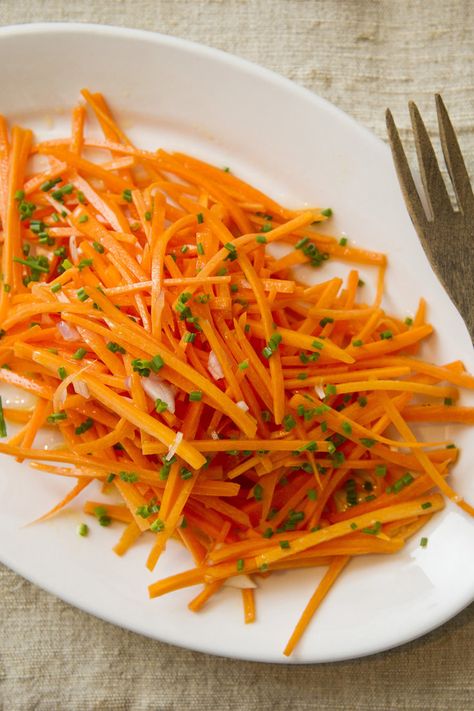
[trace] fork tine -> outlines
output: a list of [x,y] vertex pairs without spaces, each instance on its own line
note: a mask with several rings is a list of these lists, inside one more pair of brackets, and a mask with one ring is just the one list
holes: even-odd
[[430,206],[432,217],[452,212],[452,207],[445,183],[441,174],[436,156],[431,142],[417,106],[414,102],[409,102],[410,115],[415,138],[415,142],[421,176],[426,196]]
[[435,94],[441,144],[445,160],[453,185],[460,210],[464,213],[467,211],[474,211],[474,199],[473,192],[468,173],[459,145],[458,140],[445,105],[440,95]]
[[386,125],[393,158],[400,186],[411,218],[415,226],[424,227],[427,222],[426,214],[424,209],[417,189],[412,176],[404,149],[391,112],[388,108],[386,111]]

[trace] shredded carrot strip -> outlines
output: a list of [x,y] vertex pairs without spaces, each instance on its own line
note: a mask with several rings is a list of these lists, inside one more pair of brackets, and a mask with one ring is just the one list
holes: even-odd
[[323,601],[332,586],[344,568],[350,560],[349,556],[343,556],[335,559],[329,567],[327,572],[319,584],[310,599],[297,624],[283,652],[284,656],[290,656],[307,628],[314,614]]
[[[78,480],[73,489],[39,521],[61,512],[93,479],[99,481],[106,501],[86,501],[84,513],[125,525],[114,550],[120,557],[138,541],[151,543],[146,564],[151,571],[170,544],[181,543],[194,561],[195,568],[155,582],[149,588],[150,598],[200,583],[203,589],[188,605],[198,612],[232,576],[251,576],[241,593],[246,623],[255,621],[257,590],[251,577],[299,568],[329,567],[301,617],[283,653],[291,654],[313,615],[352,556],[395,554],[444,504],[443,494],[473,516],[474,508],[455,492],[449,476],[460,452],[453,441],[416,439],[408,422],[474,424],[474,408],[461,402],[463,389],[474,389],[474,378],[459,360],[439,365],[423,360],[422,346],[432,333],[427,302],[422,298],[412,320],[387,311],[383,297],[388,273],[386,255],[346,244],[318,229],[331,215],[320,207],[292,211],[229,172],[182,153],[140,150],[131,143],[102,94],[83,89],[84,104],[73,109],[69,136],[34,144],[31,132],[0,118],[0,358],[1,432],[15,422],[21,426],[0,445],[0,453],[30,463],[32,477],[46,474]],[[360,299],[358,263],[376,266],[374,302]],[[43,427],[55,428],[64,441],[56,450],[35,446]],[[348,278],[328,277],[325,261],[350,263]],[[87,116],[92,112],[104,136],[89,138]],[[26,411],[10,394],[18,389],[33,399]],[[303,276],[313,268],[316,283],[304,284]],[[42,156],[40,170],[29,158]],[[109,503],[112,492],[121,503]]]
[[206,584],[203,589],[188,605],[189,609],[194,612],[198,612],[207,602],[222,586],[224,581],[217,581],[213,583]]
[[245,588],[241,590],[243,604],[244,614],[244,620],[245,624],[249,624],[254,622],[256,618],[255,600],[254,589],[250,588]]

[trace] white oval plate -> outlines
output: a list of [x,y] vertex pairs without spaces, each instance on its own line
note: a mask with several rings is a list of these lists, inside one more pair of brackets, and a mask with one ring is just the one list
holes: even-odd
[[[386,307],[402,315],[412,313],[421,294],[429,300],[429,316],[438,328],[424,354],[440,363],[460,358],[473,370],[473,354],[465,326],[429,267],[404,208],[387,147],[331,104],[279,76],[225,53],[169,37],[139,31],[80,24],[44,24],[0,29],[0,65],[9,68],[2,77],[1,110],[11,119],[33,127],[41,140],[67,133],[70,109],[84,85],[104,93],[133,139],[142,147],[184,150],[231,169],[286,204],[302,207],[305,203],[334,207],[336,218],[331,230],[345,231],[352,241],[390,254]],[[322,572],[305,570],[272,576],[260,583],[257,599],[258,622],[244,626],[239,592],[226,588],[198,615],[188,611],[186,605],[196,591],[185,590],[150,602],[146,586],[155,579],[190,567],[184,550],[172,544],[153,575],[144,566],[150,541],[138,545],[121,560],[110,551],[120,533],[118,523],[105,530],[92,522],[89,538],[77,537],[76,524],[85,518],[77,507],[46,524],[24,527],[56,502],[68,484],[2,457],[0,461],[0,560],[25,577],[77,607],[123,627],[174,644],[219,655],[268,662],[286,661],[281,651]],[[452,504],[434,518],[428,528],[429,546],[422,550],[416,537],[400,555],[353,560],[319,611],[290,662],[327,662],[366,655],[404,643],[442,624],[474,599],[474,524]],[[474,458],[474,443],[463,428],[447,427],[442,435],[455,438],[464,451],[455,471],[456,487],[473,501],[474,483],[469,464]],[[367,280],[375,276],[362,268]]]

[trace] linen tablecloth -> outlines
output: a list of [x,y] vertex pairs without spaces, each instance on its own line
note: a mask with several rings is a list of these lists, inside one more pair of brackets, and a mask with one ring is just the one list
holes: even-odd
[[[129,633],[72,608],[0,566],[0,706],[3,711],[173,711],[177,709],[267,711],[292,709],[384,711],[473,711],[474,707],[474,605],[440,629],[394,651],[356,661],[301,667],[256,664],[223,659],[179,649]],[[338,105],[384,139],[384,108],[391,106],[405,138],[410,141],[407,98],[416,100],[434,130],[436,124],[432,93],[441,91],[454,121],[472,173],[474,158],[474,3],[469,0],[419,2],[399,1],[303,0],[79,0],[1,0],[0,25],[44,21],[87,21],[148,29],[198,41],[250,59],[291,78]]]

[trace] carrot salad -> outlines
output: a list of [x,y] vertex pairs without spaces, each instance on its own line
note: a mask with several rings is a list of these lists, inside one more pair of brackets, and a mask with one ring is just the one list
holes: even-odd
[[[327,569],[283,651],[291,655],[314,613],[353,556],[397,553],[450,498],[471,515],[474,511],[448,484],[449,471],[459,455],[454,443],[418,440],[411,423],[474,423],[474,408],[458,405],[460,388],[474,388],[474,379],[459,360],[435,366],[419,357],[420,344],[433,332],[422,300],[413,319],[387,313],[382,302],[387,257],[317,231],[331,216],[331,209],[288,210],[223,167],[216,167],[185,154],[137,149],[117,124],[103,95],[83,90],[84,103],[73,109],[70,136],[34,144],[32,132],[0,119],[0,196],[2,281],[0,285],[0,383],[13,385],[37,397],[30,412],[0,405],[0,451],[51,475],[71,478],[73,486],[65,498],[39,520],[58,513],[94,481],[101,482],[103,497],[86,501],[84,510],[104,526],[116,521],[125,524],[114,550],[121,556],[145,534],[150,546],[146,566],[153,571],[171,538],[185,546],[195,564],[187,571],[153,582],[148,589],[151,599],[190,585],[202,587],[188,605],[195,613],[230,580],[240,591],[246,624],[257,619],[258,578],[282,570],[323,566]],[[360,298],[359,265],[373,265],[377,272],[375,299],[368,304]],[[36,435],[43,427],[58,428],[65,443],[52,450],[35,446]],[[325,260],[339,260],[352,266],[346,279],[325,276]],[[104,137],[90,139],[84,132],[87,110],[97,119]],[[275,242],[286,244],[286,251],[271,249]],[[16,423],[16,433],[8,438],[10,422]],[[81,524],[77,533],[87,535],[87,524]],[[302,278],[312,270],[310,285]]]

